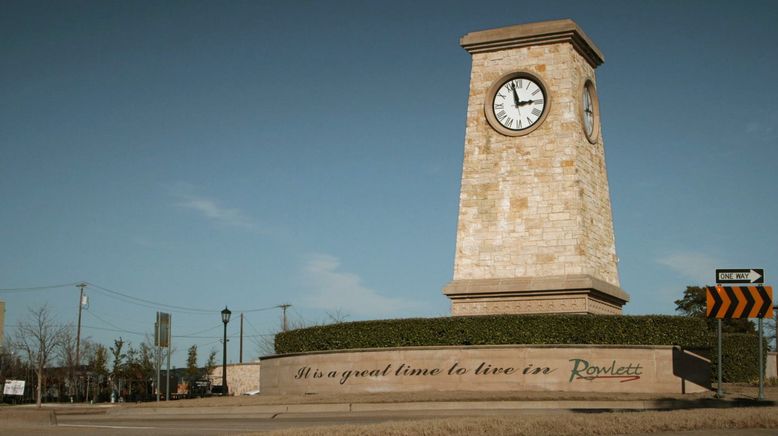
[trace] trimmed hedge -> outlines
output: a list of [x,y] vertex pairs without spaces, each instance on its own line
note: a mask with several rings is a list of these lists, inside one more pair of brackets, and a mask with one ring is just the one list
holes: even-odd
[[[699,353],[711,359],[711,377],[714,382],[717,374],[716,349],[716,336],[708,330],[705,318],[657,315],[641,316],[577,315],[490,315],[478,316],[377,320],[342,323],[298,329],[277,334],[275,338],[275,349],[278,354],[349,349],[422,346],[522,344],[526,345],[553,344],[658,345],[676,345]],[[758,336],[751,334],[723,334],[723,382],[750,382],[758,379]]]
[[677,345],[687,349],[710,349],[712,344],[704,318],[653,315],[645,316],[572,315],[490,315],[486,316],[474,316],[380,320],[343,323],[299,329],[277,334],[275,338],[275,349],[278,354],[345,349],[453,345],[542,344],[609,344],[632,345]]
[[[752,382],[759,380],[759,368],[758,355],[759,339],[758,335],[750,334],[738,334],[733,333],[722,335],[722,357],[723,365],[722,378],[723,382]],[[709,357],[711,361],[711,372],[713,381],[717,381],[718,367],[715,342],[716,338],[714,333],[712,336],[713,345],[710,349]],[[765,360],[767,355],[767,343],[765,339],[763,344],[764,356]]]

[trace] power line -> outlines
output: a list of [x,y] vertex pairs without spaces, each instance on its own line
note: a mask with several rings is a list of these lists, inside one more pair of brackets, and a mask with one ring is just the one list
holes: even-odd
[[[258,333],[254,335],[245,335],[243,336],[247,338],[262,337],[268,337],[275,336],[275,334],[262,334]],[[230,337],[236,337],[234,336],[227,336]]]
[[121,292],[101,286],[89,282],[85,282],[89,285],[102,291],[125,298],[132,301],[137,302],[137,304],[143,303],[147,305],[152,305],[153,307],[168,308],[184,312],[207,314],[211,314],[218,313],[220,310],[194,308],[167,304],[153,301],[131,296]]
[[[172,312],[192,314],[209,315],[215,314],[220,312],[219,310],[188,307],[168,304],[136,297],[120,291],[95,284],[87,281],[75,282],[68,283],[29,287],[5,288],[0,288],[0,293],[5,293],[26,292],[48,290],[60,288],[71,288],[80,284],[85,284],[107,296],[118,299],[120,301],[148,308],[169,310]],[[271,306],[244,310],[240,309],[234,309],[239,312],[248,313],[266,311],[272,310],[281,306],[275,305]]]
[[244,317],[245,320],[249,325],[255,333],[259,334],[259,331],[248,318],[249,317]]
[[276,306],[273,306],[261,308],[246,310],[239,310],[240,312],[247,313],[255,312],[266,311],[274,309],[280,307],[279,305],[274,305]]
[[82,327],[85,329],[108,331],[123,333],[136,335],[141,336],[145,336],[149,333],[144,333],[126,330],[122,329],[114,328],[99,327],[83,325]]
[[[120,297],[125,298],[140,305],[146,305],[146,307],[157,308],[168,308],[192,314],[209,314],[220,313],[221,310],[195,308],[166,304],[131,296],[124,293],[88,282],[85,283],[98,289]],[[280,306],[271,306],[246,310],[238,309],[233,309],[235,311],[247,313],[271,310]]]
[[6,293],[19,292],[33,291],[46,290],[60,288],[67,288],[75,286],[81,282],[73,282],[71,283],[61,284],[49,285],[30,287],[8,288],[0,288],[0,292]]
[[217,328],[221,328],[223,326],[220,324],[206,329],[195,332],[190,333],[183,335],[174,335],[174,337],[187,337],[195,335],[198,335],[205,332],[217,329]]
[[197,343],[194,345],[202,346],[204,347],[210,345],[211,345],[222,342],[220,337],[218,340],[213,341],[205,343]]
[[[118,326],[102,318],[92,311],[86,311],[89,315],[106,324],[113,328],[116,331],[130,333],[135,334],[144,335],[147,333],[141,333],[128,330]],[[94,328],[96,327],[92,327],[90,328]]]

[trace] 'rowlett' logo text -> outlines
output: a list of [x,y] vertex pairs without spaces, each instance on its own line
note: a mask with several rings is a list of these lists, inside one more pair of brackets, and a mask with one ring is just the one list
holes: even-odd
[[641,378],[642,370],[643,369],[639,363],[629,363],[626,365],[617,366],[615,359],[610,366],[598,366],[590,364],[590,362],[583,359],[570,359],[569,361],[574,363],[569,381],[570,382],[577,379],[592,381],[596,379],[620,379],[621,383],[637,380]]

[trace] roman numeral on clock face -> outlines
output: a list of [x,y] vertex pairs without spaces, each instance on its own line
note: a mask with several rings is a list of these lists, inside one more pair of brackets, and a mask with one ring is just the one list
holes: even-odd
[[542,113],[539,109],[535,108],[533,108],[531,112],[533,115],[538,116]]

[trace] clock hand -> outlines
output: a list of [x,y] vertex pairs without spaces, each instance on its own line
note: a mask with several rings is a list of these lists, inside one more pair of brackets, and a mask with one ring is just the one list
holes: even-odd
[[515,108],[521,105],[519,99],[516,89],[516,87],[515,83],[512,83],[512,90]]
[[532,100],[529,100],[525,101],[521,101],[516,104],[519,106],[523,106],[534,103],[534,101]]

